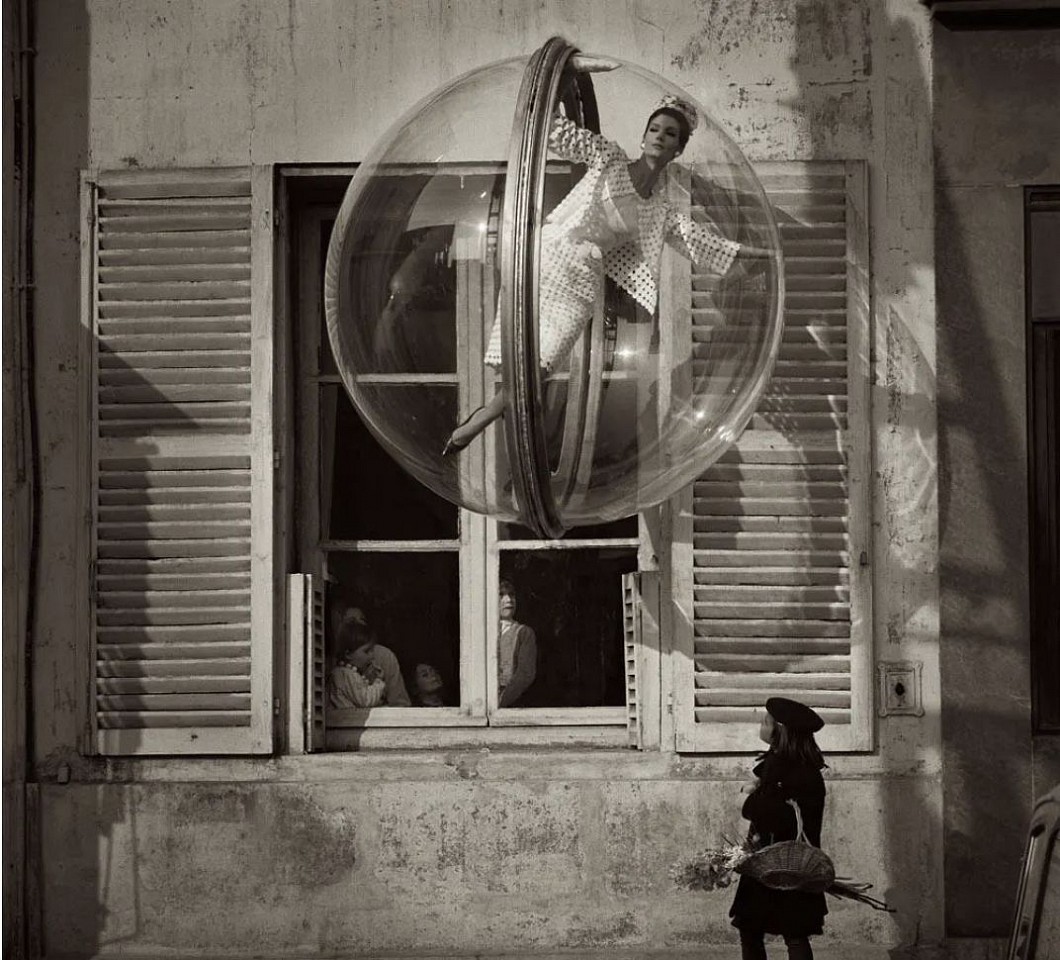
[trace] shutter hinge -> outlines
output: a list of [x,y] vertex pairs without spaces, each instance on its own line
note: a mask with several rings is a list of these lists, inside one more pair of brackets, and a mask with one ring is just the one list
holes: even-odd
[[672,691],[667,694],[667,712],[671,715],[673,714],[674,700]]
[[274,450],[272,457],[273,469],[277,471],[280,467],[281,456],[279,450]]
[[869,565],[869,561],[868,556],[866,551],[861,551],[859,559],[859,563],[861,567],[866,567]]
[[280,717],[281,707],[279,698],[274,698],[273,705],[273,715],[276,719]]

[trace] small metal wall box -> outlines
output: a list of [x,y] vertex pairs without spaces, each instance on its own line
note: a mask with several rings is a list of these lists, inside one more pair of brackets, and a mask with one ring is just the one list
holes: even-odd
[[924,710],[922,703],[922,661],[884,661],[877,664],[879,686],[878,697],[878,716],[902,715],[923,716]]

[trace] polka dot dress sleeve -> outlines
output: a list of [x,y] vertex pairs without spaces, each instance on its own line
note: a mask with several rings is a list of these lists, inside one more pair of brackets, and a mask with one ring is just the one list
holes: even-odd
[[741,246],[738,242],[727,239],[708,226],[696,222],[686,214],[679,213],[672,211],[668,212],[666,226],[666,240],[680,252],[699,267],[723,276],[729,271]]
[[621,152],[617,146],[600,135],[578,125],[557,113],[553,118],[549,136],[549,147],[556,155],[565,160],[577,163],[594,164],[610,158],[612,154]]

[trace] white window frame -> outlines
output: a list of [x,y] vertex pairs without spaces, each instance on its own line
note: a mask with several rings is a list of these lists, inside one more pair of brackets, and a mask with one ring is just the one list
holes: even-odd
[[[461,707],[398,707],[342,711],[342,726],[326,724],[325,749],[419,747],[490,743],[607,747],[627,746],[627,706],[498,708],[496,650],[489,626],[499,622],[498,596],[500,559],[505,551],[628,547],[643,557],[645,521],[640,519],[638,537],[549,540],[511,540],[498,536],[499,522],[461,509],[458,537],[447,540],[386,541],[336,540],[319,544],[319,510],[306,510],[303,502],[301,515],[287,517],[298,539],[298,556],[309,557],[320,550],[393,553],[457,551],[459,562],[461,646],[459,656]],[[298,301],[298,315],[312,318],[298,330],[291,330],[293,310],[283,320],[284,336],[299,338],[291,368],[304,398],[301,407],[292,413],[299,437],[291,452],[301,466],[303,489],[319,491],[319,387],[326,383],[342,384],[338,375],[320,374],[306,368],[314,353],[308,346],[323,333],[320,326],[322,292],[309,283],[308,294],[292,289],[287,303]],[[298,733],[311,720],[306,714],[306,671],[314,668],[306,655],[302,609],[292,609],[289,615],[288,697],[289,703],[288,746],[292,753],[314,748],[312,736]],[[325,250],[290,249],[288,223],[293,216],[303,216],[312,233],[301,231],[315,245],[321,223],[333,215],[324,204],[305,215],[286,208],[279,242],[286,248],[278,258],[298,258],[303,276],[316,276]],[[411,375],[409,379],[458,383],[463,365],[482,355],[485,345],[458,342],[458,369],[455,375]],[[279,178],[298,176],[350,176],[356,167],[280,168]],[[495,441],[490,435],[472,454],[482,470]],[[480,402],[486,384],[473,384],[465,403]],[[322,581],[323,566],[316,562],[309,572]],[[621,582],[615,581],[615,603],[622,603]]]

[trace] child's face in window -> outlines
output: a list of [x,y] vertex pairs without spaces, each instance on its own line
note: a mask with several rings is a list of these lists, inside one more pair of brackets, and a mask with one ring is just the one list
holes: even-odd
[[499,598],[499,604],[500,616],[502,620],[508,620],[514,617],[516,606],[516,598],[512,592],[502,589]]

